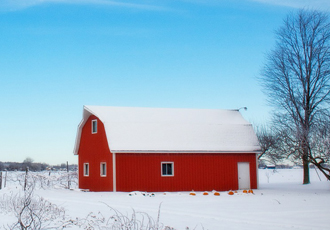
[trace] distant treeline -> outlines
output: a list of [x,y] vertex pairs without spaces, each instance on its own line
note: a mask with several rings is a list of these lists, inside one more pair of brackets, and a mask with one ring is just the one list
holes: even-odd
[[[1,162],[0,160],[0,171],[6,171],[4,170],[11,171],[25,171],[28,167],[29,171],[35,171],[54,170],[67,170],[67,164],[63,163],[60,165],[51,165],[44,163],[37,163],[25,160],[21,163],[17,162]],[[68,167],[70,171],[74,171],[78,168],[76,164],[69,164]]]

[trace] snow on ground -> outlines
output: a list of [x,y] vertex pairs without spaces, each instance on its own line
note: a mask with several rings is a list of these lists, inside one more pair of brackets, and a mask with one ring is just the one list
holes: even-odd
[[[201,192],[196,192],[197,196],[190,196],[188,192],[182,192],[156,193],[152,197],[144,196],[139,192],[132,196],[127,193],[119,192],[115,193],[109,192],[83,192],[78,190],[54,189],[37,189],[36,194],[66,209],[66,214],[73,218],[77,217],[84,218],[91,212],[96,213],[100,212],[106,216],[110,211],[108,206],[116,209],[124,214],[131,214],[133,210],[147,213],[156,220],[160,204],[160,221],[165,225],[180,229],[190,228],[214,230],[218,229],[273,230],[299,229],[303,230],[330,229],[328,214],[330,210],[330,183],[319,172],[320,180],[315,169],[310,169],[311,177],[311,184],[302,186],[302,169],[285,169],[279,170],[259,169],[259,190],[254,190],[254,194],[244,194],[240,191],[232,197],[225,192],[220,192],[220,196],[209,195],[204,197]],[[11,215],[0,212],[0,227],[5,225],[14,220]],[[0,191],[0,196],[17,190],[15,186],[8,186]]]

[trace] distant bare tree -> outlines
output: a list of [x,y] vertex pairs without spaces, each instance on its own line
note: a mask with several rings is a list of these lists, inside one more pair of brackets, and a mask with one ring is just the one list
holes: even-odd
[[259,160],[263,159],[275,165],[286,157],[285,154],[280,147],[281,139],[280,140],[281,135],[278,133],[276,133],[276,129],[268,128],[265,126],[256,126],[256,134],[258,138],[261,149],[261,152],[257,159]]
[[311,140],[312,134],[325,119],[329,112],[328,108],[330,88],[329,84],[330,74],[330,24],[328,15],[324,12],[305,10],[300,10],[296,13],[293,13],[287,16],[284,21],[284,25],[276,32],[277,37],[275,49],[270,52],[262,73],[261,80],[265,92],[269,98],[269,102],[275,109],[275,114],[278,128],[283,128],[285,134],[284,141],[288,144],[290,155],[299,157],[303,164],[304,172],[303,183],[306,184],[310,183],[309,172],[309,162],[319,166],[315,161],[313,153],[311,150]]
[[32,158],[28,157],[23,161],[23,166],[26,167],[27,167],[31,168],[32,164],[34,161]]
[[0,171],[6,170],[5,169],[5,167],[3,163],[1,161],[0,164]]

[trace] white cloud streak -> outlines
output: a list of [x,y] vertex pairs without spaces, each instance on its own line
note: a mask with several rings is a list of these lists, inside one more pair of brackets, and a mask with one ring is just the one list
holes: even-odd
[[[20,10],[31,7],[44,4],[62,4],[85,5],[100,5],[106,6],[131,8],[135,9],[146,10],[158,11],[169,10],[165,5],[167,0],[101,0],[0,0],[0,11],[13,11]],[[325,11],[330,11],[330,0],[246,0],[252,2],[258,2],[264,4],[283,6],[293,8],[307,8],[320,10]],[[196,4],[217,4],[224,1],[231,2],[227,0],[176,0],[178,1]],[[234,0],[237,1],[243,1],[241,0]]]
[[126,1],[114,0],[1,0],[0,5],[0,10],[7,11],[12,11],[19,10],[43,4],[68,4],[83,5],[81,4],[90,5],[100,5],[107,6],[122,7],[139,9],[144,10],[165,10],[165,8],[155,5],[146,4],[142,2],[136,1],[134,3]]
[[257,2],[274,5],[290,7],[291,8],[307,8],[325,11],[330,11],[330,1],[328,0],[250,0],[256,2]]

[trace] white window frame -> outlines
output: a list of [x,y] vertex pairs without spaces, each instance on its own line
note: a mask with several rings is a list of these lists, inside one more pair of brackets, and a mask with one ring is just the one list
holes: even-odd
[[[107,169],[106,162],[101,162],[100,165],[100,176],[102,177],[106,177],[107,175]],[[103,164],[104,166],[104,172],[103,169]]]
[[[164,177],[174,177],[174,162],[161,162],[161,176]],[[172,174],[168,175],[165,174],[164,176],[163,171],[163,165],[166,164],[171,164],[172,166]]]
[[[97,122],[98,124],[97,119],[93,119],[91,122],[92,126],[91,124],[92,128],[91,126],[92,132],[92,134],[96,134],[97,132],[98,127]],[[94,130],[94,123],[95,121],[96,127],[95,125],[96,130]]]
[[[83,166],[83,175],[86,177],[90,176],[89,175],[90,168],[89,167],[89,163],[84,163]],[[87,171],[86,169],[87,166]]]

